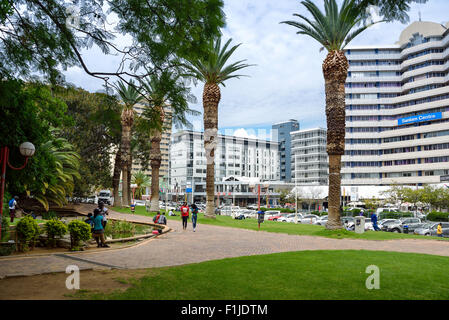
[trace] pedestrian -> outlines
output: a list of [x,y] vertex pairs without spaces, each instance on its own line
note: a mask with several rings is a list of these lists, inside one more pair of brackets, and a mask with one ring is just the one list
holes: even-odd
[[17,200],[20,198],[18,196],[14,196],[9,202],[8,204],[9,208],[10,216],[10,222],[12,223],[14,222],[15,214],[17,204]]
[[146,212],[149,212],[150,210],[151,202],[148,197],[145,201]]
[[87,218],[88,217],[84,222],[88,223],[91,227],[91,232],[93,233],[94,222],[93,219],[93,215],[92,213],[88,213],[88,214]]
[[97,245],[98,248],[103,247],[104,247],[108,248],[109,246],[105,243],[104,232],[103,221],[103,217],[99,208],[95,208],[97,209],[94,209],[93,228],[93,235],[96,241]]
[[360,212],[360,216],[364,216],[364,211],[363,208]]
[[188,207],[186,202],[184,202],[183,207],[182,205],[180,209],[181,213],[182,221],[183,230],[186,230],[187,226],[187,223],[189,215],[189,207]]
[[371,215],[371,221],[373,225],[374,230],[376,231],[380,231],[380,229],[377,224],[377,216],[375,212],[374,211]]
[[153,221],[155,223],[160,223],[158,222],[160,217],[160,213],[158,213],[158,214],[154,216]]
[[195,205],[197,204],[192,204],[192,216],[191,220],[192,218],[193,232],[197,231],[196,230],[197,221],[198,207]]
[[[166,225],[167,223],[167,218],[165,216],[165,212],[163,212],[162,215],[160,215],[158,222],[158,224]],[[162,232],[162,229],[158,229],[159,234],[163,233]]]
[[443,237],[443,234],[442,225],[440,222],[437,227],[437,236],[439,237]]
[[175,215],[171,209],[169,212],[169,216],[175,216]]
[[105,230],[107,223],[107,217],[109,213],[108,214],[108,209],[107,209],[102,201],[101,200],[98,204],[98,209],[99,209],[101,214],[103,217],[103,227]]

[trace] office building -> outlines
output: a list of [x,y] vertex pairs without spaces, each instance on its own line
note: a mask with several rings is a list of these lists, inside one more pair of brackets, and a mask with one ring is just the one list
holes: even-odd
[[392,45],[378,46],[348,47],[345,52],[350,64],[346,86],[346,135],[345,154],[342,158],[342,185],[389,185],[394,184],[415,185],[440,183],[440,176],[449,174],[449,88],[448,84],[449,54],[449,23],[445,25],[437,23],[419,21],[413,23],[402,31],[398,42]]
[[326,150],[326,140],[327,130],[323,128],[314,128],[316,129],[311,129],[295,131],[290,133],[291,137],[291,146],[292,182],[298,185],[327,185],[328,181],[328,156]]
[[274,124],[272,127],[273,136],[273,140],[279,142],[279,152],[280,156],[279,160],[280,170],[280,180],[282,181],[291,182],[291,139],[290,132],[296,131],[300,129],[299,122],[291,118],[290,120]]
[[[227,181],[244,181],[246,185],[250,185],[249,181],[279,181],[279,158],[278,143],[265,140],[222,135],[219,134],[217,147],[215,151],[215,173],[216,191],[221,193],[234,191],[251,192],[247,190],[239,190],[238,183],[228,183],[234,185],[233,189],[224,189],[222,182]],[[193,189],[196,200],[199,196],[203,201],[205,197],[206,177],[206,159],[204,147],[204,137],[202,132],[184,130],[173,134],[170,151],[171,166],[170,171],[170,185],[173,193],[184,194],[187,189]]]

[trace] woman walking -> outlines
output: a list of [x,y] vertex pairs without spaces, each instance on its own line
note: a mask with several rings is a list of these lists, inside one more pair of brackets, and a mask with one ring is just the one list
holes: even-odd
[[192,218],[193,232],[195,232],[197,221],[198,207],[194,204],[193,203],[191,207],[192,209]]
[[182,220],[183,230],[186,230],[187,226],[187,223],[189,215],[189,207],[188,207],[186,202],[184,202],[183,206],[180,208]]
[[[94,224],[93,231],[93,236],[95,239],[97,243],[97,247],[109,247],[105,242],[104,234],[103,219],[100,209],[96,208],[94,211],[93,226]],[[101,239],[101,243],[100,245],[100,241]]]

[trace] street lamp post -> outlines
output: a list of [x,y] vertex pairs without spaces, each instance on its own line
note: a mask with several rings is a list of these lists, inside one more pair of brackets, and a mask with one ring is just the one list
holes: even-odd
[[0,162],[2,170],[1,173],[0,201],[0,240],[1,238],[1,232],[3,212],[3,202],[5,185],[6,175],[6,166],[8,165],[11,169],[16,170],[22,170],[27,164],[29,158],[33,156],[35,152],[35,148],[33,144],[29,142],[23,142],[19,147],[21,155],[25,157],[25,162],[22,166],[17,168],[13,166],[9,163],[9,149],[7,146],[1,147],[0,152]]

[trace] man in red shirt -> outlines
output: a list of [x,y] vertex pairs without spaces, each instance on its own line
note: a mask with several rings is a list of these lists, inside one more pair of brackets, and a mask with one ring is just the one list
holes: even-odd
[[187,226],[187,223],[189,215],[189,207],[188,207],[186,202],[185,201],[182,207],[180,208],[182,220],[183,230],[186,230]]

